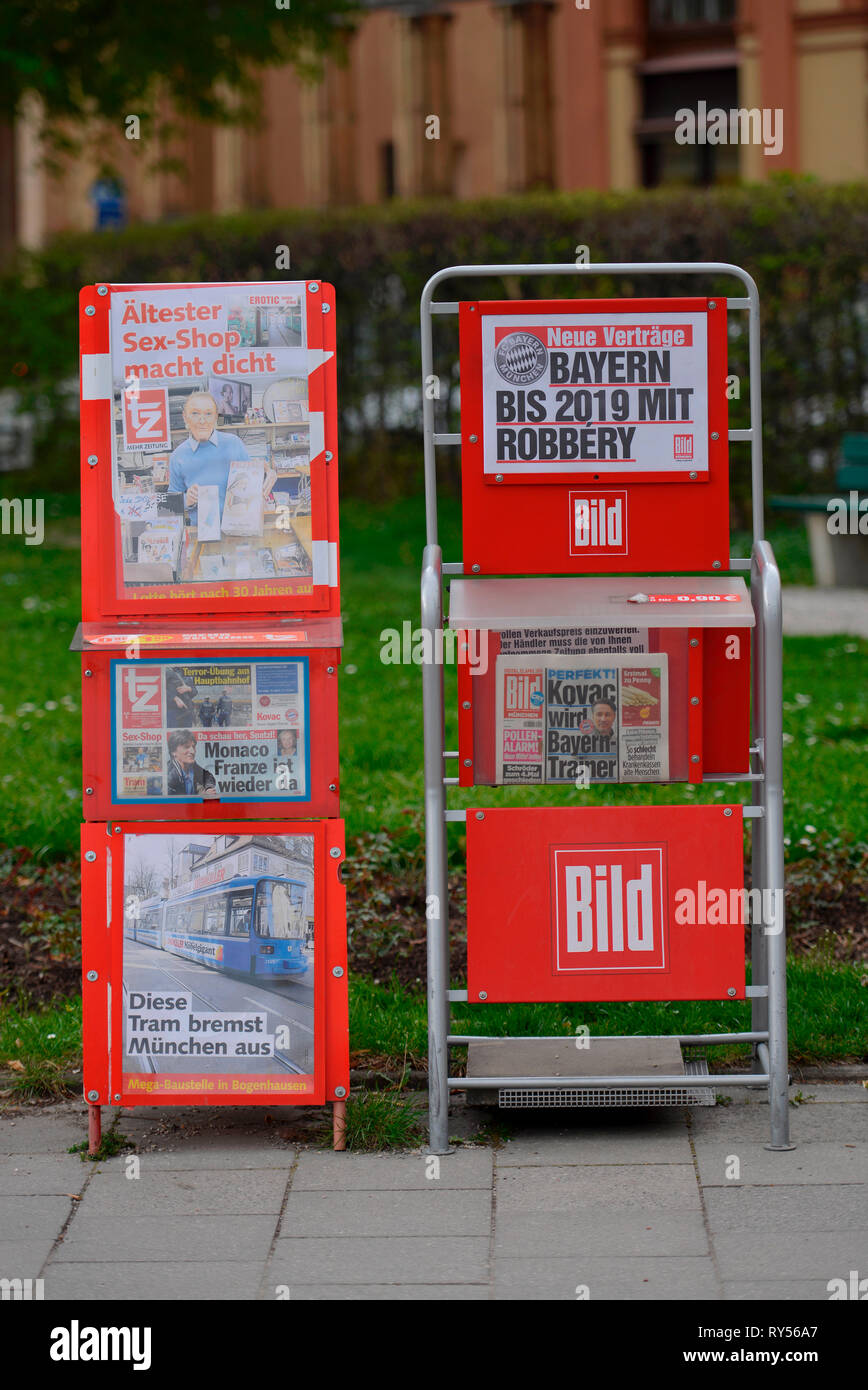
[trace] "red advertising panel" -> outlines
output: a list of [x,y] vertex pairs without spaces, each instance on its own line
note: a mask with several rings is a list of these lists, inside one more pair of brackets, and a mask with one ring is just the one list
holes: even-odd
[[345,897],[339,874],[344,852],[342,821],[242,822],[205,829],[174,821],[155,825],[90,823],[82,827],[83,891],[84,1086],[91,1104],[320,1104],[349,1088]]
[[743,821],[741,805],[730,806],[491,809],[467,812],[468,909],[468,997],[470,1001],[655,1000],[745,998],[744,921],[755,905],[745,899],[743,883]]
[[264,611],[287,605],[298,611],[337,612],[337,469],[334,293],[326,283],[310,282],[88,286],[81,293],[81,438],[84,619],[211,612],[221,614]]
[[729,555],[728,442],[726,300],[670,299],[466,302],[459,307],[462,393],[462,473],[465,573],[516,573],[623,572],[727,568]]

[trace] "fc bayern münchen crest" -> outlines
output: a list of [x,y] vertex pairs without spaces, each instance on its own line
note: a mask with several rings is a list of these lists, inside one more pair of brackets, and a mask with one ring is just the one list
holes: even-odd
[[503,338],[495,349],[494,364],[499,375],[508,382],[519,385],[523,385],[537,381],[545,372],[547,363],[547,350],[538,337],[532,333],[522,332],[514,332]]

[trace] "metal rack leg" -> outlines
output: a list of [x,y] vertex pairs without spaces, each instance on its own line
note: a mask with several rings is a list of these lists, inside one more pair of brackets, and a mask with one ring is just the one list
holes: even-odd
[[[429,1147],[433,1154],[448,1154],[448,1051],[449,1013],[448,990],[449,968],[447,858],[444,787],[443,781],[444,721],[443,665],[430,659],[422,665],[425,798],[427,968],[429,1067]],[[422,609],[422,628],[434,634],[442,625],[442,558],[439,545],[428,545],[424,551],[421,593]],[[433,639],[428,649],[432,656],[436,649]]]
[[782,603],[780,575],[769,543],[761,540],[754,546],[754,593],[758,598],[757,621],[761,631],[760,690],[764,764],[763,801],[765,812],[762,842],[764,864],[763,885],[768,891],[773,908],[773,922],[765,925],[768,978],[769,1062],[770,1150],[791,1150],[789,1131],[786,958],[784,899],[782,689]]

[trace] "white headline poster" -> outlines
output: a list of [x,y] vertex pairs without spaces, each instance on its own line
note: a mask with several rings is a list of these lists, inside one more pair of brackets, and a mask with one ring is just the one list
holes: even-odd
[[702,475],[708,472],[708,372],[707,315],[703,312],[601,312],[592,313],[489,315],[482,316],[484,473],[504,476],[589,473],[596,475]]

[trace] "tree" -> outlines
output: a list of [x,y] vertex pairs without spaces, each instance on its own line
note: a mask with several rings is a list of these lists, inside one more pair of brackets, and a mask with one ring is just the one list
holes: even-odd
[[0,119],[13,120],[27,97],[39,97],[45,145],[56,153],[77,148],[86,132],[103,123],[121,131],[130,116],[139,117],[143,142],[168,134],[163,112],[169,105],[178,116],[211,123],[244,124],[256,122],[260,107],[259,73],[264,67],[292,65],[313,76],[323,55],[332,48],[341,21],[357,13],[359,0],[206,0],[200,5],[184,0],[4,0],[0,8]]

